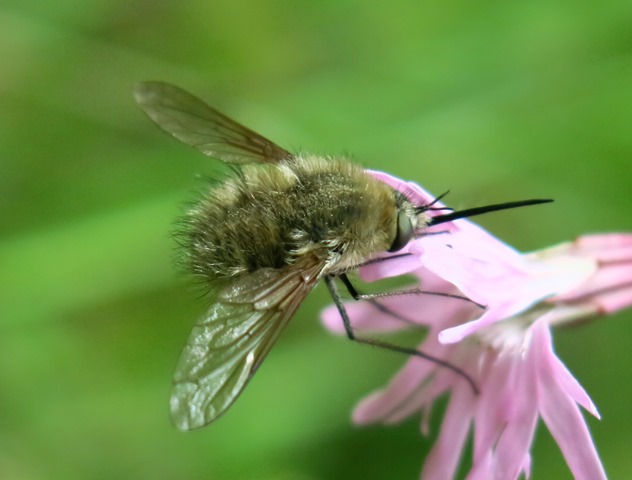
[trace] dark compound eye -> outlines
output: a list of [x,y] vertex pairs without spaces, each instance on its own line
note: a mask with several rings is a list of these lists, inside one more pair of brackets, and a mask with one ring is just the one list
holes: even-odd
[[401,250],[405,246],[406,246],[413,236],[413,227],[409,217],[403,212],[399,212],[398,216],[397,229],[396,235],[394,240],[391,246],[388,250],[388,252],[395,252]]

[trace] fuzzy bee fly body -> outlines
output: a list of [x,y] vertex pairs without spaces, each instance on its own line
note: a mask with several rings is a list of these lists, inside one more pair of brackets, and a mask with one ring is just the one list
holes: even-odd
[[339,276],[351,293],[355,292],[344,274],[382,252],[399,250],[427,226],[491,211],[546,202],[536,200],[489,206],[430,217],[427,213],[431,206],[412,205],[405,196],[373,177],[360,166],[345,159],[293,154],[222,114],[191,94],[171,84],[150,81],[138,84],[135,90],[136,101],[150,118],[165,131],[204,154],[235,166],[235,174],[223,181],[212,184],[198,202],[185,215],[179,237],[183,261],[191,271],[205,282],[215,297],[207,312],[194,326],[176,368],[170,405],[172,419],[180,430],[190,430],[206,425],[222,415],[239,396],[302,301],[320,279],[324,278],[340,311],[348,336],[353,340],[429,359],[447,367],[471,381],[463,371],[428,355],[375,340],[356,338],[332,280]]

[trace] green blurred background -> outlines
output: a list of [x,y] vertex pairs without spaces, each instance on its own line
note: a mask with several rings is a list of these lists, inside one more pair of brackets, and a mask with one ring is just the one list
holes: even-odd
[[[415,180],[436,193],[450,188],[453,207],[552,195],[556,204],[486,217],[480,221],[498,236],[527,251],[590,232],[632,229],[632,4],[628,1],[431,2],[293,1],[153,1],[4,0],[0,9],[0,329],[0,479],[108,479],[147,478],[268,479],[417,478],[430,442],[418,435],[418,417],[393,427],[354,428],[348,417],[357,399],[386,382],[404,361],[393,355],[353,345],[324,331],[317,318],[328,298],[321,288],[309,298],[252,383],[228,415],[209,428],[183,435],[170,425],[167,410],[171,373],[192,323],[206,308],[197,291],[172,267],[172,222],[200,184],[195,175],[218,171],[217,163],[161,134],[134,105],[131,92],[134,82],[153,78],[179,84],[287,148],[334,154],[349,153],[364,165]],[[632,470],[632,419],[630,409],[630,311],[555,335],[557,351],[591,394],[604,419],[588,422],[610,478],[625,478]],[[539,428],[534,453],[534,478],[571,478],[560,453],[544,428]],[[433,439],[441,416],[435,415]]]

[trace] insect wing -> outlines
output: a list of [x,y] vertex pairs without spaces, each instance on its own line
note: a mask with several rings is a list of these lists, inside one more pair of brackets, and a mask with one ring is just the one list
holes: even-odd
[[232,164],[274,163],[292,158],[292,154],[260,135],[227,117],[193,95],[173,85],[163,82],[149,81],[138,83],[134,92],[136,101],[150,118],[160,127],[184,143],[190,145],[204,154]]
[[225,412],[237,398],[263,360],[282,330],[305,297],[316,284],[323,266],[314,260],[304,259],[300,263],[281,269],[261,269],[237,280],[219,293],[217,301],[195,326],[182,353],[174,375],[174,385],[171,398],[171,414],[173,422],[180,430],[190,430],[201,427],[213,421]]

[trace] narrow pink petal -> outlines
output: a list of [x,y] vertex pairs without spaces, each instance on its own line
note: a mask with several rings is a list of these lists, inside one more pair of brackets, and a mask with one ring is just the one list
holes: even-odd
[[507,405],[512,399],[511,383],[508,379],[511,375],[512,363],[509,358],[505,356],[500,358],[494,353],[488,353],[489,359],[482,373],[483,382],[480,386],[481,392],[477,401],[478,405],[474,419],[474,433],[473,466],[477,466],[493,448],[506,422],[508,411]]
[[548,373],[561,391],[583,407],[595,417],[601,418],[596,407],[585,390],[579,383],[567,368],[554,353],[551,335],[547,325],[547,317],[551,317],[555,314],[551,312],[537,321],[533,328],[534,333],[537,337],[536,343],[537,351],[535,354],[539,359],[542,368],[546,368]]
[[531,470],[532,460],[531,456],[529,452],[527,452],[523,461],[523,465],[522,469],[527,480],[531,477]]
[[598,234],[586,235],[578,237],[573,243],[579,250],[604,251],[610,249],[615,249],[628,247],[632,247],[632,234],[622,233],[608,233],[606,234]]
[[[441,395],[452,388],[456,381],[460,381],[453,376],[441,375],[442,369],[436,367],[431,377],[427,378],[427,384],[422,385],[394,410],[384,420],[384,424],[395,424],[400,422],[419,411],[427,410],[431,408],[434,401]],[[424,418],[420,424],[420,432],[427,434],[427,425],[424,425]]]
[[442,423],[440,435],[430,453],[426,459],[422,470],[421,479],[434,480],[451,480],[454,476],[469,429],[475,403],[474,397],[466,384],[458,384],[454,390]]
[[[496,377],[493,382],[489,381],[483,385],[475,420],[475,439],[473,468],[467,479],[515,479],[523,472],[529,473],[530,465],[529,449],[532,443],[538,416],[538,408],[535,385],[536,371],[539,359],[536,351],[530,351],[526,358],[519,352],[506,352],[495,361],[483,374],[489,378]],[[495,430],[500,433],[498,437],[490,434]],[[492,395],[488,400],[485,395]]]
[[353,422],[358,425],[362,425],[380,422],[389,413],[387,403],[392,403],[397,404],[400,399],[395,399],[394,395],[391,397],[387,396],[385,390],[379,390],[369,394],[360,401],[353,411],[352,418]]
[[[538,369],[538,395],[541,414],[543,419],[560,448],[572,473],[577,480],[592,480],[607,479],[584,419],[574,400],[561,388],[546,362]],[[547,349],[551,339],[547,335],[548,330],[535,324],[533,337],[534,347],[542,351]]]
[[557,361],[550,360],[549,368],[551,368],[551,373],[561,389],[563,391],[571,398],[594,416],[599,419],[601,418],[599,413],[596,407],[585,390],[574,377],[564,364],[556,358]]
[[596,297],[591,299],[590,302],[596,305],[603,314],[613,313],[626,308],[632,306],[632,285],[628,285],[625,289],[609,292],[605,292]]
[[[411,415],[417,410],[426,411],[430,410],[433,402],[444,393],[450,391],[456,384],[467,383],[464,379],[451,370],[435,365],[435,369],[427,380],[428,384],[420,388],[409,397],[406,402],[402,404],[386,418],[385,423],[396,423]],[[436,333],[434,337],[435,346],[431,346],[431,338],[420,349],[428,353],[432,352],[434,356],[450,362],[451,364],[459,367],[469,374],[471,378],[475,378],[467,355],[462,355],[462,349],[442,346],[436,340]],[[423,434],[427,434],[427,429],[426,418],[422,418],[420,426],[420,430]]]
[[494,463],[493,464],[494,457],[492,449],[488,449],[481,457],[474,462],[471,469],[466,478],[466,480],[489,480],[492,476],[493,469]]
[[517,478],[523,469],[525,457],[531,445],[537,421],[537,405],[534,400],[535,394],[532,369],[520,354],[507,353],[496,360],[487,376],[496,377],[493,382],[489,382],[483,385],[475,420],[475,439],[473,465],[469,478],[494,479],[504,480]]
[[606,479],[606,476],[584,420],[576,404],[571,400],[559,389],[550,382],[542,381],[541,403],[541,415],[559,446],[573,474],[577,480],[589,480]]
[[[353,421],[358,424],[364,424],[383,421],[390,417],[396,411],[408,402],[427,378],[436,369],[436,365],[420,358],[410,358],[405,365],[390,382],[386,389],[372,393],[361,401],[356,407],[353,414]],[[435,345],[435,349],[430,342],[423,344],[421,348],[431,355],[441,356],[440,345]]]
[[513,397],[511,407],[511,414],[496,446],[495,456],[496,456],[494,478],[500,480],[516,480],[523,470],[525,458],[531,446],[538,418],[538,412],[536,388],[536,371],[538,359],[531,350],[526,359],[520,356],[514,357],[514,378],[512,383]]
[[586,251],[588,252],[580,251],[577,253],[583,254],[604,264],[628,262],[632,261],[632,245],[615,248],[610,248],[602,250]]
[[[429,409],[436,398],[453,387],[457,383],[464,381],[452,372],[429,361],[417,358],[410,361],[397,375],[385,390],[375,392],[360,402],[354,412],[353,418],[355,423],[362,424],[377,422],[388,424],[398,423],[415,412]],[[436,357],[455,362],[459,362],[450,356],[450,349],[443,346],[430,339],[420,346],[420,350]],[[421,428],[423,432],[424,427],[422,422]]]

